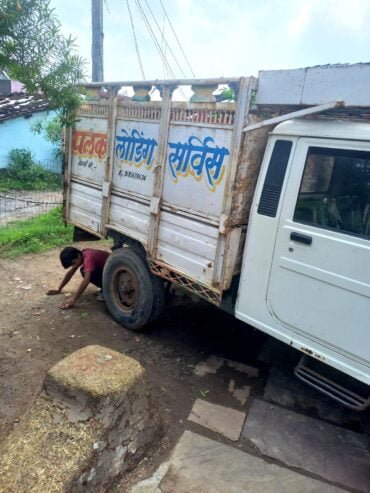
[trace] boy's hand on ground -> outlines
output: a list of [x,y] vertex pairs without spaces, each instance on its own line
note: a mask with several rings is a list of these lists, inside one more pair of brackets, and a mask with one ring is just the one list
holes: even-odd
[[46,294],[50,295],[49,296],[53,294],[59,294],[63,291],[60,289],[49,289],[49,290]]
[[52,290],[48,290],[46,294],[49,295],[56,295],[61,293],[61,290],[57,289],[50,289]]
[[58,307],[61,309],[67,309],[73,307],[75,305],[75,301],[73,298],[65,302],[60,304]]

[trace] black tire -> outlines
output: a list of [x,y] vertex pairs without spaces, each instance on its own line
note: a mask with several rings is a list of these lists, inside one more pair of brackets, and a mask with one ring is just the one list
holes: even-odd
[[154,322],[158,318],[162,312],[165,304],[165,293],[164,280],[161,278],[151,273],[149,266],[146,260],[146,253],[144,248],[141,243],[135,240],[128,238],[124,243],[123,248],[128,248],[135,253],[142,259],[150,274],[152,282],[153,296],[153,302],[152,311],[148,323]]
[[153,280],[145,261],[142,258],[129,248],[121,248],[113,252],[109,257],[105,265],[103,275],[103,289],[106,305],[110,313],[115,320],[131,330],[139,330],[143,328],[151,318],[154,304],[153,284]]

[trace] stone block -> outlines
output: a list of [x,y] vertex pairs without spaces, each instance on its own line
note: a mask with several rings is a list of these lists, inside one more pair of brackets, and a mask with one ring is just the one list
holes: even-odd
[[131,493],[187,493],[191,492],[204,493],[293,493],[338,493],[344,491],[336,487],[329,485],[268,462],[244,452],[209,439],[189,431],[185,431],[171,455],[170,459],[159,467],[153,476],[139,483],[132,488]]
[[245,418],[245,413],[240,411],[211,403],[198,398],[195,402],[188,418],[189,421],[199,424],[216,432],[231,440],[236,441],[239,439]]
[[291,467],[297,467],[321,477],[331,482],[363,492],[370,493],[370,439],[365,435],[359,434],[313,418],[255,399],[251,406],[243,432],[243,436],[252,441],[261,453]]
[[97,346],[88,346],[72,354],[53,367],[46,376],[43,389],[33,405],[21,420],[20,424],[6,439],[0,448],[0,491],[18,493],[63,492],[67,491],[72,493],[105,491],[117,475],[132,467],[143,455],[146,449],[159,435],[160,427],[154,404],[146,387],[144,370],[138,362],[115,351]]

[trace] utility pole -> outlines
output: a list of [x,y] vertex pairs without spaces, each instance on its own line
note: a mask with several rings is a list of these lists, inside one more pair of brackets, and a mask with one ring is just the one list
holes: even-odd
[[92,26],[92,82],[99,82],[104,80],[103,48],[104,33],[103,30],[103,0],[91,0]]

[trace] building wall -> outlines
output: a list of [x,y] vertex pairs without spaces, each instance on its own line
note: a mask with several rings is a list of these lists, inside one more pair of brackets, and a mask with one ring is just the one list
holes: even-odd
[[25,87],[24,86],[21,82],[12,80],[11,83],[11,93],[17,92],[21,92],[25,91]]
[[11,93],[11,81],[6,79],[0,79],[0,95],[2,95],[6,96]]
[[54,147],[41,135],[36,135],[31,131],[31,127],[34,122],[41,118],[50,117],[54,116],[54,112],[39,112],[28,118],[22,116],[14,119],[6,120],[0,124],[0,168],[8,167],[9,153],[13,148],[28,148],[32,153],[35,160],[48,167],[51,166],[59,165],[53,155]]

